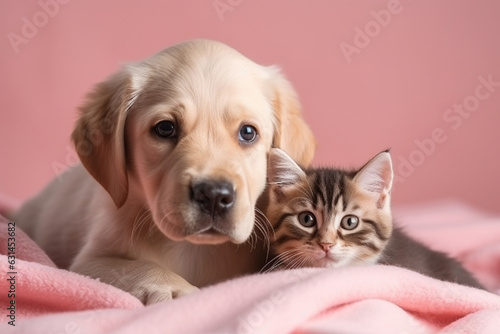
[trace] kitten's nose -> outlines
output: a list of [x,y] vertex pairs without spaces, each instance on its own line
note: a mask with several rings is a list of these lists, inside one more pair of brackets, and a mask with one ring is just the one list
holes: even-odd
[[320,245],[323,249],[326,253],[327,252],[332,248],[334,244],[332,243],[320,243]]
[[198,203],[201,209],[212,216],[221,215],[230,209],[234,205],[236,195],[231,184],[225,181],[216,181],[208,180],[197,183],[191,187],[191,195],[194,202]]

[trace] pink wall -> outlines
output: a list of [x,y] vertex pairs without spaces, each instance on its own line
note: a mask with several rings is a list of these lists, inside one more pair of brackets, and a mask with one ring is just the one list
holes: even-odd
[[[0,111],[0,192],[20,201],[32,195],[57,174],[59,169],[74,163],[68,140],[76,114],[76,109],[86,92],[95,84],[117,69],[122,62],[140,59],[176,42],[194,38],[208,38],[223,41],[259,63],[280,65],[299,92],[307,118],[319,141],[316,163],[322,165],[358,166],[382,149],[391,147],[396,169],[400,177],[394,192],[395,203],[409,203],[445,198],[456,198],[491,211],[500,212],[500,158],[499,154],[500,134],[500,1],[433,1],[387,0],[363,2],[357,1],[274,1],[256,0],[164,1],[73,1],[55,6],[56,0],[2,1],[0,5],[0,100],[2,104]],[[463,104],[462,115],[452,108]]]

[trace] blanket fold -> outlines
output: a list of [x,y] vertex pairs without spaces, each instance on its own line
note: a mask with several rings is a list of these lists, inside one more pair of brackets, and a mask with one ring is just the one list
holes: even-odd
[[[1,293],[2,305],[6,305],[15,299],[16,309],[16,321],[21,321],[27,318],[54,312],[71,311],[110,307],[127,308],[141,307],[142,305],[137,299],[125,292],[111,286],[69,271],[58,269],[43,251],[13,222],[8,222],[0,215],[0,257],[1,280],[0,287],[1,292],[11,290],[11,283],[15,288],[15,298],[9,298],[7,293]],[[8,257],[9,246],[14,247],[10,249],[15,257]]]

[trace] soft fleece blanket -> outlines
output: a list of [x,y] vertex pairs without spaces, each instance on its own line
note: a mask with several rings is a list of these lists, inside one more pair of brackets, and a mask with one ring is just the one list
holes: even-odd
[[[145,307],[134,297],[113,287],[83,276],[56,268],[44,252],[17,227],[15,233],[15,262],[10,269],[7,255],[0,255],[0,298],[1,304],[0,333],[290,333],[495,333],[500,331],[500,217],[489,216],[457,203],[437,203],[397,210],[396,215],[404,222],[409,233],[432,246],[457,256],[492,292],[488,292],[432,279],[404,269],[379,265],[332,269],[303,269],[247,276],[205,288],[199,292],[179,299]],[[8,253],[8,221],[0,216],[0,254]],[[6,308],[15,300],[15,326],[9,325],[11,311]],[[13,287],[15,291],[15,299],[8,296]],[[9,280],[14,270],[15,281]]]

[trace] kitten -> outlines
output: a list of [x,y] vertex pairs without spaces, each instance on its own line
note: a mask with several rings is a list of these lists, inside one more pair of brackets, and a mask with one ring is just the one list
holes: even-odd
[[356,171],[328,168],[308,169],[304,171],[284,152],[278,149],[273,149],[269,156],[268,178],[269,186],[263,201],[265,215],[273,227],[274,233],[270,233],[271,249],[275,258],[267,265],[273,270],[279,268],[318,267],[339,267],[348,265],[380,263],[404,267],[435,278],[485,289],[457,261],[440,252],[434,251],[407,236],[401,229],[394,227],[390,206],[390,200],[393,172],[391,157],[387,150],[379,153],[360,169]]

